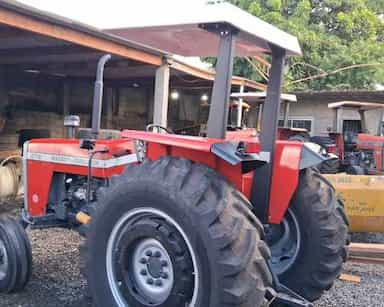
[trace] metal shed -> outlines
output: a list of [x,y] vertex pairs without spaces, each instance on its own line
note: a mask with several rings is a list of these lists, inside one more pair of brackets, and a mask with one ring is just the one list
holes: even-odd
[[[95,74],[97,61],[104,53],[112,53],[113,59],[106,69],[106,87],[103,120],[103,126],[107,128],[144,128],[146,123],[153,121],[153,100],[168,99],[168,91],[158,92],[155,98],[154,93],[156,74],[158,85],[163,71],[168,71],[172,87],[192,91],[196,88],[209,92],[215,75],[214,71],[197,67],[174,57],[168,53],[115,35],[87,25],[24,5],[16,1],[4,0],[0,2],[0,119],[0,150],[17,148],[17,131],[24,128],[51,129],[51,136],[63,136],[62,116],[71,113],[81,113],[83,120],[83,126],[87,126],[90,120],[92,85]],[[264,85],[249,80],[234,77],[232,81],[234,87],[244,86],[249,89],[265,89]]]

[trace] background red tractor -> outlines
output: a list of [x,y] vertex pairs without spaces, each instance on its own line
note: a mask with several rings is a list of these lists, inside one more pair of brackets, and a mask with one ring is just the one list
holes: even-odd
[[[237,117],[238,122],[241,122],[243,127],[251,127],[255,125],[255,123],[250,122],[249,112],[252,107],[257,108],[257,115],[256,130],[260,130],[261,126],[263,110],[267,95],[267,92],[243,92],[241,93],[232,93],[230,98],[236,101],[232,103],[232,106],[230,115],[234,113],[233,117]],[[297,103],[297,99],[295,95],[287,94],[281,94],[281,102],[284,106],[282,120],[279,119],[279,125],[277,133],[277,139],[282,140],[287,140],[303,142],[308,142],[310,139],[310,135],[307,129],[291,127],[289,125],[289,112],[291,103]],[[254,132],[254,128],[249,130]],[[235,127],[235,124],[231,125]],[[242,128],[241,126],[236,128]]]
[[[342,101],[344,102],[331,103],[327,106],[334,110],[335,118],[335,126],[332,132],[330,132],[328,137],[318,136],[312,138],[312,141],[317,143],[329,152],[336,155],[339,161],[333,165],[333,168],[325,169],[325,173],[329,173],[346,172],[353,175],[376,175],[384,173],[384,137],[383,120],[384,104],[350,101]],[[359,113],[360,117],[359,127],[354,130],[342,129],[342,121],[339,114],[344,110],[352,110]],[[376,111],[381,115],[379,120],[376,125],[377,129],[377,134],[369,133],[367,128],[366,111]]]
[[[339,274],[346,256],[345,247],[347,227],[342,207],[337,204],[333,187],[312,167],[324,159],[300,142],[276,141],[280,101],[280,90],[286,56],[301,54],[296,38],[226,3],[209,6],[220,13],[198,22],[180,25],[134,29],[147,35],[141,37],[177,38],[177,45],[196,55],[210,55],[220,46],[206,138],[137,131],[122,131],[119,139],[105,140],[99,139],[104,66],[111,56],[104,56],[99,63],[93,111],[92,139],[44,139],[28,141],[24,146],[25,207],[21,223],[2,217],[0,224],[0,291],[7,292],[22,290],[29,278],[31,269],[31,250],[27,236],[21,225],[33,228],[64,227],[75,229],[86,238],[81,248],[82,269],[88,281],[90,292],[96,306],[140,306],[189,307],[263,306],[269,302],[274,306],[308,306],[330,287]],[[238,55],[270,54],[273,63],[263,117],[260,139],[250,136],[226,136],[233,58],[236,51]],[[77,127],[75,117],[67,125]],[[191,42],[191,32],[196,38]]]

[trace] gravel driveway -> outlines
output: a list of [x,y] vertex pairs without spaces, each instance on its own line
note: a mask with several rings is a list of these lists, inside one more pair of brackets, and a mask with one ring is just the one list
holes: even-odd
[[[79,272],[78,263],[78,246],[81,239],[74,231],[51,229],[49,230],[36,230],[29,233],[33,249],[34,268],[32,278],[24,292],[10,295],[0,295],[0,306],[15,307],[47,307],[60,306],[83,307],[92,306],[86,295],[86,283]],[[316,307],[375,307],[384,306],[384,267],[371,265],[361,265],[349,263],[345,267],[345,273],[361,276],[362,280],[360,284],[337,281],[334,287],[320,301],[316,303]],[[0,209],[6,208],[0,205]]]

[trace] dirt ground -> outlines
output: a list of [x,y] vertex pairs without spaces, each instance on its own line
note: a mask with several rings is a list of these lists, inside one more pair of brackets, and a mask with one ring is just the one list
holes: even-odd
[[[33,252],[34,265],[32,278],[26,289],[22,293],[7,295],[0,295],[0,306],[15,307],[54,307],[58,306],[73,307],[89,307],[93,304],[87,296],[86,283],[79,271],[79,261],[78,246],[81,239],[77,233],[68,230],[50,229],[29,231]],[[383,300],[384,278],[384,267],[371,265],[359,265],[350,263],[345,265],[344,272],[362,277],[360,285],[336,280],[335,286],[328,292],[314,305],[318,307],[375,307],[384,306]],[[0,204],[0,214],[16,214],[19,210],[20,204],[10,203]]]

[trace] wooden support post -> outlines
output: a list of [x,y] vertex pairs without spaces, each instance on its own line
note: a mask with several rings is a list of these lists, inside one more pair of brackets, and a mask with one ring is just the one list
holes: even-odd
[[154,107],[154,112],[153,123],[160,126],[167,127],[167,119],[169,96],[170,69],[169,63],[165,63],[156,70],[155,90]]
[[257,122],[256,127],[257,131],[260,131],[261,129],[262,118],[263,116],[262,117],[263,109],[263,104],[259,104],[257,118]]
[[288,128],[289,120],[290,106],[290,102],[286,102],[284,108],[284,128]]
[[[243,121],[242,117],[243,111],[242,107],[243,103],[243,99],[242,98],[238,100],[237,117],[237,126],[238,128],[242,127],[242,121]],[[240,88],[240,92],[241,94],[244,93],[244,85],[241,85]]]

